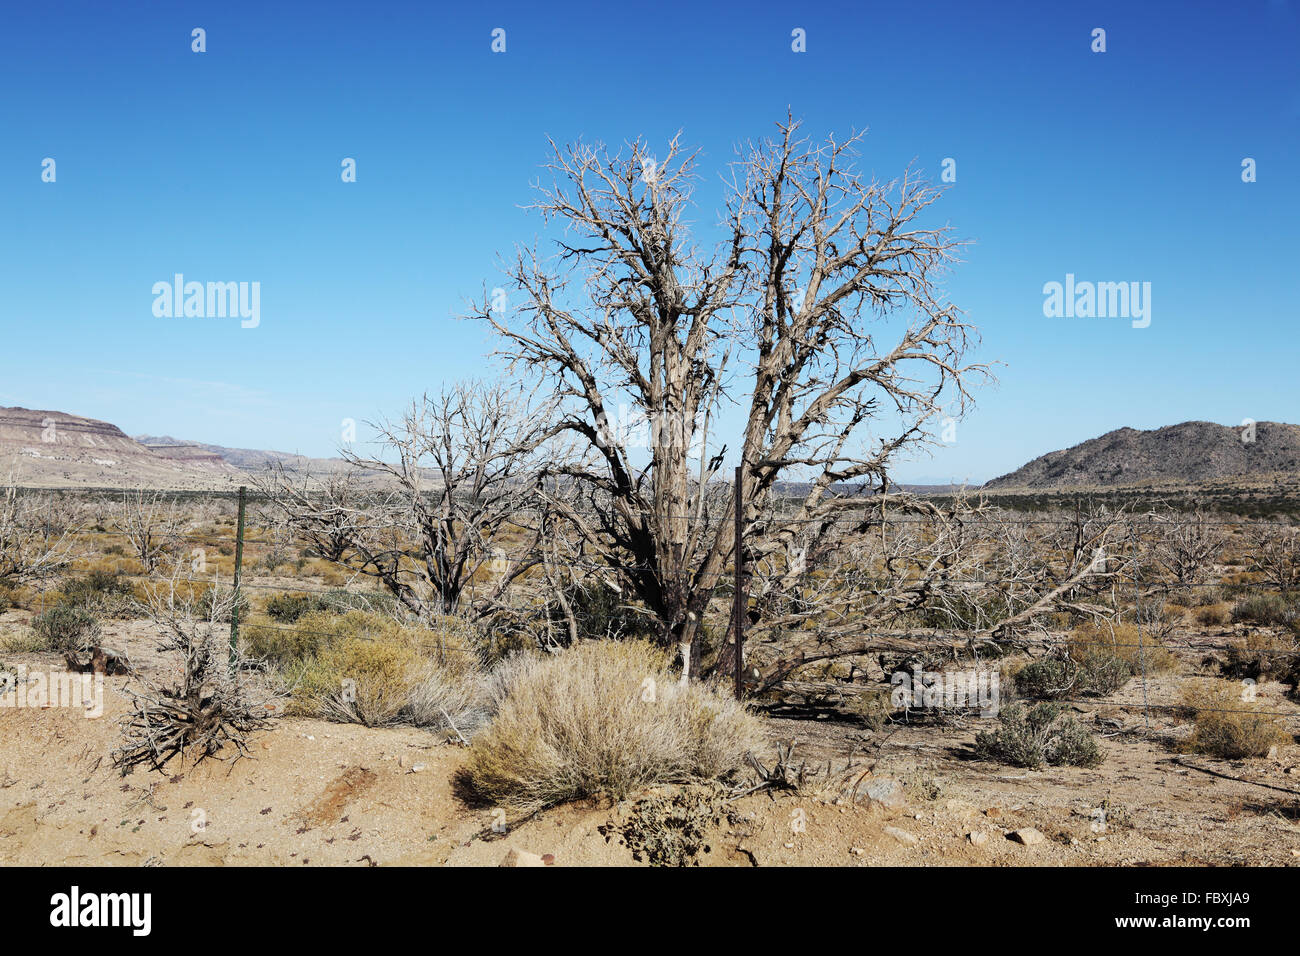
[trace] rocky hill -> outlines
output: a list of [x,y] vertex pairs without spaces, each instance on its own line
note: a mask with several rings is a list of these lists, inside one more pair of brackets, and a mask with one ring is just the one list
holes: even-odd
[[0,479],[8,480],[11,474],[16,484],[33,487],[154,488],[177,490],[223,490],[239,485],[244,472],[218,457],[160,453],[132,439],[113,424],[62,412],[0,406]]
[[1148,484],[1192,484],[1238,479],[1259,479],[1282,474],[1300,475],[1300,425],[1258,421],[1251,441],[1246,428],[1194,421],[1146,431],[1123,427],[1066,449],[1051,452],[985,484],[986,489],[1104,488]]

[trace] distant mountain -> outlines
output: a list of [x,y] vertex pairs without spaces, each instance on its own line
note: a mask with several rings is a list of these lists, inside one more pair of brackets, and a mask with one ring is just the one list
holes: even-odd
[[268,464],[278,462],[290,471],[299,472],[310,471],[314,476],[343,469],[346,463],[340,458],[313,458],[292,453],[227,447],[164,436],[134,435],[136,441],[149,448],[156,454],[179,459],[196,460],[205,457],[211,457],[247,472],[262,472]]
[[1043,455],[1013,472],[989,481],[985,489],[1095,488],[1147,484],[1189,484],[1300,473],[1300,425],[1266,422],[1255,423],[1253,441],[1246,428],[1195,421],[1145,431],[1124,427],[1072,447]]
[[178,490],[222,490],[237,486],[244,473],[218,456],[163,456],[127,435],[110,423],[52,410],[36,410],[19,407],[0,407],[0,480],[7,481],[11,476],[16,484],[36,487],[147,488]]

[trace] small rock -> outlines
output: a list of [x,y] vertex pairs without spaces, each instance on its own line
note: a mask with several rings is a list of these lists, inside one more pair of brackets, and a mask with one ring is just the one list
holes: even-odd
[[[858,856],[862,856],[865,852],[863,848],[855,847],[851,847],[849,852],[853,855]],[[1293,851],[1299,853],[1300,851]]]
[[967,838],[970,843],[975,846],[981,846],[986,844],[989,838],[987,833],[982,831],[973,831],[967,834]]
[[892,826],[886,826],[883,832],[902,843],[908,845],[917,845],[920,841],[915,835],[911,833]]
[[1002,811],[996,807],[992,807],[985,810],[985,816],[992,818],[997,818],[1002,815]]
[[793,849],[795,845],[794,843],[786,843],[785,842],[784,847],[788,849]]
[[1044,842],[1046,838],[1041,832],[1033,827],[1019,829],[1008,834],[1009,839],[1027,846],[1037,845]]
[[1270,747],[1267,755],[1268,759],[1280,763],[1279,748],[1277,744]]
[[891,810],[901,809],[905,803],[905,795],[903,786],[896,780],[890,778],[882,777],[871,780],[858,790],[856,797],[856,802]]
[[410,773],[420,773],[427,769],[427,766],[424,764],[414,764],[410,769]]

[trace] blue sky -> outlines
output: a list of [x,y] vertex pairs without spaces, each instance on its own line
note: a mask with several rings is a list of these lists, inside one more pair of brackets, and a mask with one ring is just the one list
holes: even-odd
[[[0,402],[108,419],[128,431],[328,456],[338,447],[340,421],[394,414],[414,395],[461,376],[489,374],[491,341],[481,326],[456,320],[466,298],[496,284],[497,255],[542,233],[541,221],[520,209],[546,155],[546,138],[665,141],[677,130],[703,150],[702,169],[712,179],[740,141],[770,134],[789,106],[811,136],[868,127],[861,167],[890,178],[912,161],[938,178],[943,158],[955,159],[958,178],[937,209],[971,245],[946,288],[983,335],[978,358],[1003,363],[948,447],[899,469],[900,480],[986,480],[1038,455],[1122,426],[1149,428],[1183,421],[1300,420],[1297,349],[1300,182],[1300,13],[1294,3],[827,3],[814,8],[766,1],[724,4],[438,4],[76,3],[5,4],[0,19]],[[1151,326],[1135,330],[1126,319],[1044,318],[1042,285],[1070,273],[1082,280],[1151,282]],[[180,272],[194,281],[260,281],[261,326],[242,330],[237,319],[155,318],[151,286]],[[357,159],[357,183],[340,182],[342,158]],[[191,52],[192,28],[207,30],[207,53]],[[1256,159],[1258,182],[1241,182],[1242,158]],[[506,53],[490,52],[492,28],[506,29]],[[807,30],[807,53],[790,51],[793,28]],[[1091,30],[1105,28],[1107,52],[1091,52]],[[44,157],[56,159],[57,182],[40,181]],[[708,221],[715,189],[700,193]]]

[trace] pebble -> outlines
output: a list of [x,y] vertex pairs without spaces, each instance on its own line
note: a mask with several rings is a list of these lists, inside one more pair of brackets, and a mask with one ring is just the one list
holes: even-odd
[[970,843],[975,846],[981,846],[987,843],[989,838],[987,833],[982,831],[973,831],[967,834],[967,838]]

